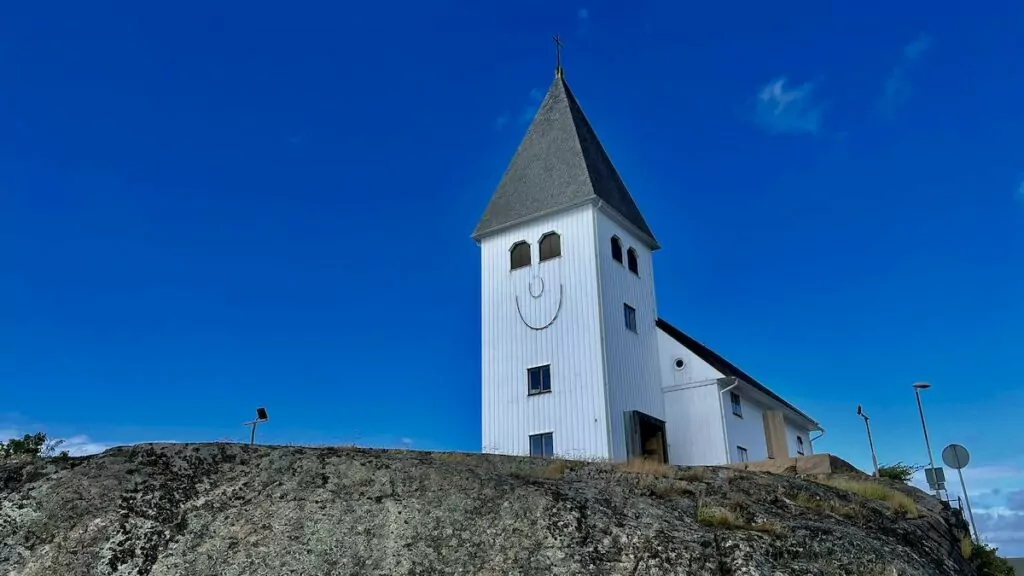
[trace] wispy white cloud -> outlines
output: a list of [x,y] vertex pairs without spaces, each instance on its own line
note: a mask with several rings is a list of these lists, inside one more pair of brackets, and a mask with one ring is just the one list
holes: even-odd
[[544,95],[540,89],[533,88],[528,96],[527,103],[523,106],[518,119],[520,123],[527,123],[531,121],[536,113]]
[[[979,535],[984,542],[998,548],[1002,556],[1024,556],[1024,467],[1013,463],[968,467],[963,470],[964,479],[972,505],[974,518]],[[949,498],[955,500],[963,495],[956,471],[946,469],[946,485]],[[912,484],[925,491],[929,491],[922,471],[915,475]]]
[[577,12],[577,33],[580,35],[584,35],[588,32],[590,23],[590,14],[588,8],[579,8]]
[[[517,124],[525,124],[530,122],[533,118],[544,96],[543,90],[535,88],[528,93],[525,104],[521,107],[520,111],[515,117]],[[506,127],[513,118],[511,114],[506,111],[497,117],[495,121],[495,128],[500,131]]]
[[892,115],[909,100],[913,92],[912,84],[909,77],[909,73],[912,68],[925,54],[930,48],[933,42],[930,36],[921,33],[918,37],[903,47],[900,58],[885,82],[883,93],[878,102],[878,108],[883,114]]
[[798,133],[817,134],[821,130],[825,106],[816,97],[815,91],[816,87],[815,83],[810,82],[795,86],[786,85],[788,81],[784,76],[773,80],[762,86],[758,94],[755,119],[769,133]]
[[66,450],[72,456],[82,456],[101,453],[114,445],[95,441],[84,435],[77,435],[64,439],[58,450]]
[[1019,512],[1024,512],[1024,489],[1010,491],[1006,498],[1008,509]]

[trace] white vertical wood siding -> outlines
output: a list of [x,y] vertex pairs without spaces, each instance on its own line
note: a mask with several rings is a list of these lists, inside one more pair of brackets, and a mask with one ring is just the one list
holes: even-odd
[[[596,231],[604,325],[612,458],[617,461],[626,460],[624,411],[637,410],[659,419],[665,420],[664,397],[661,388],[656,320],[657,314],[651,252],[639,241],[601,211],[596,210]],[[626,329],[624,317],[624,303],[636,309],[637,332]],[[623,244],[623,263],[616,262],[611,256],[611,239],[617,235]],[[638,254],[638,274],[631,273],[627,267],[627,250],[632,247]]]
[[[540,219],[484,239],[481,244],[482,288],[482,440],[484,452],[529,455],[529,435],[552,431],[554,452],[563,455],[609,456],[598,294],[598,284],[593,207],[585,207]],[[551,363],[552,393],[527,396],[527,367]],[[561,257],[539,263],[539,238],[550,230],[561,234]],[[531,267],[510,271],[510,247],[520,239],[531,243]],[[517,312],[516,295],[526,320],[537,327],[548,323],[558,310],[558,317],[547,329],[533,330],[525,325]],[[545,284],[540,298],[531,297],[530,283],[533,279],[535,294],[538,278]],[[563,288],[561,310],[558,309],[560,284]]]
[[788,450],[790,457],[798,456],[797,447],[798,449],[797,438],[799,436],[803,438],[804,456],[810,456],[813,452],[810,441],[810,432],[786,417],[785,421]]
[[[741,446],[747,449],[748,461],[753,462],[767,459],[767,442],[765,436],[763,416],[766,407],[751,398],[749,394],[745,394],[745,387],[741,385],[734,388],[730,391],[722,393],[730,455],[730,463],[740,462],[736,446]],[[731,400],[731,392],[736,392],[740,394],[742,407],[742,418],[733,414]]]
[[[723,375],[666,333],[657,329],[660,377],[663,387],[670,463],[678,465],[719,465],[727,463],[718,381]],[[674,368],[677,357],[683,359],[684,365],[682,370]]]
[[664,396],[665,408],[668,419],[666,424],[669,447],[669,460],[672,465],[722,465],[728,462],[725,448],[717,383],[713,382],[665,392]]

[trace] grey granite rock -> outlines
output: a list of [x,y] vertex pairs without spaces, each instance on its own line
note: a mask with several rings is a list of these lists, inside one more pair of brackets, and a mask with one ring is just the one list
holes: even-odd
[[553,461],[486,455],[332,448],[254,447],[231,444],[154,444],[112,449],[101,455],[68,460],[0,463],[0,574],[19,576],[126,575],[260,576],[265,575],[753,575],[974,575],[959,553],[960,536],[947,512],[925,494],[912,488],[898,488],[917,500],[918,516],[911,518],[886,504],[807,479],[737,470],[668,468],[634,471],[608,464]]

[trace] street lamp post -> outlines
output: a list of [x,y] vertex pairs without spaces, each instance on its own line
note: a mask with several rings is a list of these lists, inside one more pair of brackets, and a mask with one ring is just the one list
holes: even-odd
[[858,415],[861,416],[864,420],[866,428],[872,460],[875,477],[879,477],[879,472],[877,460],[874,449],[872,437],[869,422],[869,418],[867,414],[863,412],[861,405],[858,405],[857,410]]
[[927,429],[920,395],[920,391],[928,389],[932,386],[926,382],[918,382],[913,384],[923,431],[929,461],[930,473],[932,476],[932,481],[930,487],[934,489],[937,497],[939,497],[939,491],[938,478],[935,470],[934,461]]

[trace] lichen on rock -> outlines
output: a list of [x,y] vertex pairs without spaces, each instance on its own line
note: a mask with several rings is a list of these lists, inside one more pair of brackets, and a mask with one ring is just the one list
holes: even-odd
[[[99,455],[56,462],[0,462],[0,573],[18,576],[87,575],[133,576],[424,575],[813,575],[973,575],[973,569],[959,553],[960,533],[951,515],[938,502],[916,489],[883,484],[909,498],[868,498],[824,480],[718,468],[697,469],[570,462],[491,455],[337,448],[261,447],[221,444],[153,444],[113,449]],[[875,482],[864,477],[845,482]]]

